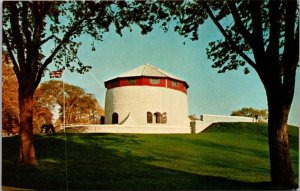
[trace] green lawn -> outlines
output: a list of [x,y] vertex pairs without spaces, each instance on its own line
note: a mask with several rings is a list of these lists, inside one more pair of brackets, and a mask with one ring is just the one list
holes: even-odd
[[[269,164],[267,138],[267,129],[265,124],[241,123],[222,123],[213,125],[202,134],[176,135],[141,135],[119,134],[67,134],[67,138],[63,133],[51,136],[35,136],[35,144],[39,165],[35,167],[26,167],[18,163],[18,137],[3,138],[3,148],[2,181],[3,185],[8,186],[27,188],[56,190],[61,189],[94,190],[105,189],[145,189],[195,189],[270,189]],[[289,127],[291,153],[295,177],[298,177],[298,127]],[[65,147],[67,151],[65,156]]]

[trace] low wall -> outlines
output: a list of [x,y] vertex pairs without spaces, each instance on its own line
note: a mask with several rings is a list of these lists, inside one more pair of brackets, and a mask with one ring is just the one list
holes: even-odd
[[231,116],[213,115],[209,115],[205,114],[200,116],[200,120],[196,120],[191,122],[191,127],[193,132],[194,130],[194,133],[200,133],[212,124],[214,123],[225,122],[255,122],[255,119],[250,117]]
[[200,118],[202,121],[209,123],[224,122],[255,122],[255,119],[250,117],[234,116],[230,116],[214,115],[210,115],[204,114],[206,115],[201,115]]
[[[223,122],[255,122],[255,118],[245,117],[232,116],[212,115],[201,115],[200,120],[195,120],[190,122],[190,127],[176,126],[170,126],[161,124],[157,125],[106,125],[108,124],[102,125],[66,125],[65,131],[68,133],[117,133],[150,134],[180,134],[199,133],[201,132],[214,123]],[[62,133],[64,130],[62,128]]]
[[190,124],[192,133],[199,133],[201,132],[211,125],[213,123],[207,122],[206,122],[199,120],[194,120],[196,121],[192,121]]
[[[191,128],[189,127],[168,126],[139,126],[113,125],[73,125],[69,126],[66,126],[65,132],[70,133],[125,133],[144,134],[187,134],[191,133]],[[62,128],[62,132],[64,131]]]

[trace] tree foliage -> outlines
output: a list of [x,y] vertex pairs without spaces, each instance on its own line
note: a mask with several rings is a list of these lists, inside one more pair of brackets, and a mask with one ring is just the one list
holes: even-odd
[[100,116],[104,114],[103,110],[95,98],[93,94],[87,93],[81,88],[77,86],[66,83],[64,85],[62,81],[51,80],[46,82],[42,83],[37,90],[35,96],[37,106],[44,107],[54,112],[58,105],[59,108],[59,116],[60,124],[63,123],[64,111],[65,108],[65,119],[66,124],[87,123],[98,123],[99,125]]
[[[199,39],[198,29],[209,17],[224,37],[223,38],[210,43],[206,53],[213,62],[212,67],[218,68],[220,73],[244,67],[244,74],[249,73],[249,66],[257,72],[265,88],[268,100],[269,122],[268,120],[271,173],[272,183],[281,188],[295,188],[288,142],[288,130],[287,121],[294,95],[296,71],[299,58],[299,25],[297,0],[237,1],[225,0],[221,1],[139,1],[132,2],[120,1],[76,1],[38,2],[34,1],[10,2],[6,1],[3,5],[3,40],[4,48],[8,53],[12,61],[14,70],[18,80],[19,88],[21,155],[20,160],[27,164],[36,164],[32,135],[33,94],[48,66],[55,61],[55,65],[59,69],[67,68],[72,71],[83,73],[91,69],[77,58],[78,47],[82,44],[75,39],[82,34],[87,34],[98,40],[102,40],[102,34],[108,31],[111,24],[115,24],[116,32],[122,36],[121,29],[135,23],[142,28],[142,35],[150,32],[155,24],[159,23],[162,29],[168,31],[172,25],[175,31],[184,36],[195,40]],[[52,43],[53,47],[49,56],[42,51],[46,43]]]
[[252,108],[253,107],[246,108],[248,107],[243,107],[245,108],[242,108],[238,110],[233,111],[231,114],[231,116],[238,116],[253,117],[257,116],[259,120],[264,121],[266,121],[268,117],[268,113],[267,109],[261,109],[263,110]]
[[189,38],[194,41],[199,40],[199,36],[204,35],[199,33],[199,28],[208,18],[212,20],[224,37],[210,43],[207,52],[208,58],[213,61],[212,67],[219,68],[218,72],[222,73],[228,70],[235,70],[240,67],[244,67],[244,72],[248,74],[249,70],[247,64],[257,70],[260,63],[256,63],[261,51],[271,55],[275,50],[278,55],[276,59],[280,59],[279,68],[281,72],[280,74],[284,75],[283,71],[290,66],[284,64],[289,53],[288,45],[292,48],[293,58],[297,60],[298,41],[299,35],[298,16],[297,1],[241,1],[237,2],[223,0],[225,1],[180,1],[136,2],[135,10],[139,15],[133,20],[143,29],[141,33],[145,34],[152,31],[154,24],[159,24],[164,31],[173,30],[183,36]]
[[[77,40],[80,35],[88,35],[97,40],[103,40],[103,33],[110,31],[110,26],[114,24],[118,34],[121,34],[121,29],[128,26],[126,14],[128,3],[124,1],[4,1],[3,6],[3,15],[2,19],[3,23],[2,31],[3,39],[3,48],[8,54],[13,65],[13,69],[18,81],[18,93],[20,116],[19,114],[20,124],[20,161],[25,164],[32,165],[37,165],[32,135],[33,133],[33,118],[34,102],[33,95],[41,80],[47,70],[49,65],[55,65],[58,69],[62,69],[66,68],[73,72],[83,73],[88,71],[91,67],[83,63],[77,56],[78,49],[82,43]],[[53,47],[48,53],[49,47]]]
[[[19,121],[19,111],[18,90],[18,83],[16,77],[14,73],[12,64],[9,58],[6,53],[2,53],[2,127],[4,132],[8,134],[17,134],[20,128]],[[33,112],[33,133],[40,133],[40,126],[45,122],[51,122],[52,118],[52,114],[50,110],[46,107],[35,105]]]
[[[3,131],[8,134],[14,133],[14,134],[18,133],[19,127],[18,87],[17,80],[13,71],[12,65],[6,54],[2,54],[2,123]],[[92,94],[85,93],[83,89],[79,87],[67,84],[65,84],[66,106],[66,115],[67,123],[99,123],[100,116],[104,113],[102,108]],[[40,127],[45,123],[52,123],[53,119],[53,113],[56,105],[63,107],[63,102],[62,81],[50,81],[41,84],[35,93],[34,97],[36,101],[34,106],[33,115],[33,133],[40,133]],[[62,109],[60,109],[60,116],[59,120],[62,121],[63,118]]]
[[18,97],[18,84],[17,80],[13,71],[12,64],[10,61],[8,56],[4,53],[2,53],[2,129],[3,133],[11,134],[12,133],[16,133],[19,128],[19,116]]
[[35,134],[39,134],[41,131],[41,126],[46,123],[48,123],[46,124],[52,123],[53,114],[52,111],[45,107],[40,107],[42,106],[35,105],[33,112],[33,133]]
[[229,0],[219,1],[210,1],[160,1],[136,2],[138,9],[143,9],[139,13],[141,18],[149,18],[144,19],[139,22],[142,27],[145,34],[153,29],[153,25],[159,23],[165,31],[172,29],[182,35],[193,40],[197,40],[204,37],[198,31],[200,26],[209,18],[215,25],[223,37],[214,41],[209,43],[209,48],[207,48],[207,57],[213,61],[212,67],[217,68],[219,73],[223,73],[230,70],[236,70],[241,67],[244,68],[244,74],[250,73],[249,67],[253,69],[258,75],[266,91],[268,102],[269,119],[268,121],[271,177],[272,183],[279,188],[287,189],[296,188],[297,186],[294,181],[288,142],[288,130],[287,121],[294,95],[296,70],[299,60],[299,20],[296,0],[278,0],[274,1],[270,0],[236,1]]
[[[88,71],[91,67],[83,64],[77,56],[79,46],[83,44],[76,38],[83,34],[87,34],[98,40],[103,40],[103,33],[108,32],[111,24],[115,24],[117,33],[121,34],[121,28],[128,26],[128,22],[122,20],[122,13],[127,6],[127,2],[109,1],[91,1],[87,2],[79,1],[67,2],[61,1],[47,2],[30,2],[26,1],[20,2],[5,2],[3,6],[3,43],[11,58],[14,65],[14,70],[17,76],[20,81],[24,76],[25,72],[30,72],[35,83],[33,84],[37,87],[48,65],[54,62],[58,69],[68,68],[69,70],[81,73]],[[48,56],[43,50],[46,44],[52,45],[51,54]],[[25,65],[32,65],[33,67],[29,70]],[[22,71],[26,68],[28,70]]]

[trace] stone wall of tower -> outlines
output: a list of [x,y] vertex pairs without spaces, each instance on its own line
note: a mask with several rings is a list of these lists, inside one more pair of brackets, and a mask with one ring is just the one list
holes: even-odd
[[[180,91],[167,88],[163,87],[143,86],[122,86],[124,87],[119,87],[108,89],[106,93],[105,108],[105,124],[112,124],[112,116],[114,112],[118,114],[118,123],[124,122],[127,125],[153,125],[178,126],[187,127],[189,126],[188,111],[188,107],[187,94]],[[154,113],[158,112],[162,114],[166,112],[167,120],[166,124],[156,124]],[[147,123],[147,112],[151,112],[153,116],[153,123]]]

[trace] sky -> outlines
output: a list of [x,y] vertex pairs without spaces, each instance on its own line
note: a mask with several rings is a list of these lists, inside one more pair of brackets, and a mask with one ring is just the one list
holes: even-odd
[[[68,71],[64,72],[62,80],[66,83],[79,86],[89,93],[93,93],[103,108],[104,108],[106,90],[104,86],[104,82],[122,73],[147,63],[166,71],[184,80],[189,84],[188,95],[188,108],[189,114],[201,115],[203,114],[230,115],[232,111],[240,109],[244,107],[251,107],[259,109],[267,109],[267,100],[265,91],[259,78],[255,71],[249,67],[251,72],[247,75],[244,75],[243,70],[230,71],[221,74],[217,73],[218,70],[211,67],[212,61],[207,59],[206,50],[209,42],[219,39],[221,35],[217,29],[212,23],[208,21],[199,28],[199,41],[192,41],[179,35],[171,30],[167,32],[165,32],[157,26],[151,33],[141,36],[140,31],[137,27],[131,32],[127,29],[123,30],[123,36],[121,37],[113,31],[104,34],[103,41],[95,41],[95,45],[96,51],[92,51],[91,43],[94,41],[87,36],[82,36],[78,39],[83,43],[79,50],[78,56],[82,62],[93,67],[90,72],[83,74],[72,73]],[[296,86],[293,105],[289,117],[289,124],[295,125],[299,126],[300,107],[299,82],[300,73],[298,68],[296,80]],[[42,81],[46,81],[50,79],[47,74]],[[48,67],[53,71],[55,68]]]

